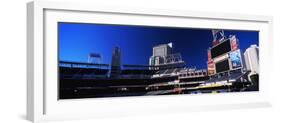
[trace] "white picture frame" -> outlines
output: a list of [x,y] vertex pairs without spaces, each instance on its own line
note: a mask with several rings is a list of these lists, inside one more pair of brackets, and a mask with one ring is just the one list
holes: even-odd
[[[171,112],[222,109],[258,107],[266,107],[271,105],[268,99],[269,90],[268,85],[271,81],[270,69],[273,68],[272,63],[272,24],[273,18],[269,16],[217,13],[170,10],[159,10],[136,8],[116,7],[92,5],[84,3],[67,3],[35,1],[27,4],[27,119],[34,122],[45,120],[76,119],[92,117],[110,117],[134,114],[160,113]],[[57,52],[56,27],[55,23],[60,21],[69,22],[85,22],[89,23],[94,22],[105,23],[109,24],[114,23],[123,24],[168,26],[183,27],[214,28],[256,30],[260,31],[260,66],[261,70],[260,83],[260,91],[255,92],[232,93],[209,95],[210,94],[196,95],[180,95],[149,97],[130,97],[98,99],[85,99],[58,101],[57,96],[57,91],[50,90],[57,90],[57,86],[56,82],[49,82],[57,80],[57,74],[49,74],[54,73],[56,64]],[[184,23],[192,23],[187,25]],[[137,20],[142,19],[142,21]]]

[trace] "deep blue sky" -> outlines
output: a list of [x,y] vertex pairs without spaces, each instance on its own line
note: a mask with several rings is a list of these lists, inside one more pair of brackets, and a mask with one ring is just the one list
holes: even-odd
[[[173,48],[174,53],[180,53],[187,64],[187,66],[201,68],[206,68],[207,54],[207,49],[212,45],[212,33],[210,29],[177,28],[165,27],[134,26],[122,25],[89,24],[81,23],[58,23],[59,33],[59,60],[68,61],[87,62],[88,53],[99,53],[103,56],[102,63],[111,64],[111,59],[113,47],[119,46],[121,49],[122,64],[143,64],[141,65],[149,64],[149,58],[152,54],[152,47],[156,45],[172,42],[174,49]],[[253,31],[225,30],[226,36],[235,34],[239,41],[242,52],[252,44],[258,44],[258,31]]]

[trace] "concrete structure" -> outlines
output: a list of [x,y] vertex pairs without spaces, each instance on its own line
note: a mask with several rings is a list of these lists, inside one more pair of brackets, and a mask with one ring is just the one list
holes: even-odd
[[153,53],[151,57],[149,59],[149,65],[154,67],[149,68],[152,69],[157,70],[162,69],[166,69],[180,67],[185,65],[185,62],[183,61],[180,53],[173,53],[172,48],[173,50],[173,44],[171,43],[167,43],[169,44],[161,44],[154,47],[153,48]]
[[164,44],[158,45],[154,47],[153,48],[153,54],[150,58],[149,61],[149,65],[160,65],[165,63],[166,59],[167,56],[172,54],[172,43],[168,43],[170,44]]
[[119,47],[114,47],[112,55],[111,69],[110,76],[112,78],[118,78],[121,72],[121,51]]
[[251,45],[249,48],[248,47],[244,53],[245,62],[246,66],[246,70],[250,70],[252,72],[250,73],[257,74],[259,73],[259,47],[256,45]]

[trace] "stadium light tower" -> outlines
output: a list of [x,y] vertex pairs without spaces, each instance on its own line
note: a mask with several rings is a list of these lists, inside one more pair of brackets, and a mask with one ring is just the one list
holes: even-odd
[[90,53],[88,56],[88,63],[99,64],[101,63],[102,58],[100,54],[96,53]]
[[171,48],[173,47],[173,43],[171,42],[167,44],[169,45],[168,46]]

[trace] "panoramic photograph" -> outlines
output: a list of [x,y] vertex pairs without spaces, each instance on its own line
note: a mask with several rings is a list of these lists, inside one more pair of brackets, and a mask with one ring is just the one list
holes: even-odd
[[176,27],[145,26],[139,25],[125,25],[103,24],[58,22],[58,99],[100,98],[138,96],[171,95],[188,94],[211,94],[237,92],[259,91],[259,31],[245,30],[219,29]]

